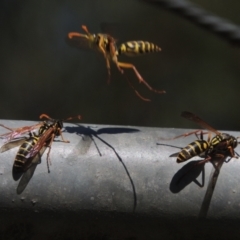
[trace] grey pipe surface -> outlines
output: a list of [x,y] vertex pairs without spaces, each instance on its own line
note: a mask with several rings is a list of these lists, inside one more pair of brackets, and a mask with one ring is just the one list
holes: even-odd
[[[71,143],[64,143],[57,139],[53,143],[50,155],[51,160],[50,173],[48,173],[46,161],[46,153],[43,154],[41,164],[37,165],[34,175],[21,195],[16,194],[19,182],[12,179],[12,170],[13,160],[19,148],[15,148],[1,154],[0,169],[0,189],[1,193],[0,204],[1,208],[0,221],[1,239],[47,239],[184,239],[215,237],[212,239],[234,239],[238,234],[238,225],[240,218],[240,164],[238,159],[233,159],[223,164],[216,183],[214,191],[207,194],[208,183],[212,181],[211,175],[216,170],[211,163],[196,167],[188,172],[194,162],[199,161],[199,156],[185,163],[177,164],[176,159],[168,157],[197,138],[193,135],[185,138],[166,141],[160,139],[173,137],[189,131],[185,129],[167,129],[140,127],[76,124],[64,123],[65,128],[63,135]],[[35,122],[24,121],[2,120],[1,123],[9,127],[17,127],[35,124]],[[240,132],[228,132],[234,136],[240,136]],[[6,133],[6,129],[0,128],[0,134]],[[0,145],[5,142],[0,139]]]

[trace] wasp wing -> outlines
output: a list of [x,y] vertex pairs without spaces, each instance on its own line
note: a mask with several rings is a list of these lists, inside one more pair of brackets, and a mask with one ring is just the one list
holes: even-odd
[[13,141],[7,143],[3,145],[0,149],[0,153],[7,151],[20,145],[23,144],[26,139],[27,138],[23,138]]
[[16,128],[11,129],[7,127],[2,124],[0,124],[0,126],[12,131],[9,132],[4,134],[2,134],[0,136],[1,139],[6,139],[7,142],[12,141],[14,139],[22,137],[23,135],[28,133],[34,131],[42,125],[42,123],[38,123],[36,124],[31,126],[27,126]]
[[17,190],[17,194],[21,194],[27,186],[33,175],[37,166],[37,165],[41,163],[41,157],[45,151],[47,147],[45,145],[35,156],[29,159],[29,163],[24,170],[25,171],[22,175],[22,177],[19,183],[16,192]]
[[220,132],[219,132],[215,129],[212,127],[207,123],[199,117],[196,115],[190,112],[186,111],[185,111],[181,113],[181,116],[191,121],[195,122],[204,128],[216,134],[220,134]]

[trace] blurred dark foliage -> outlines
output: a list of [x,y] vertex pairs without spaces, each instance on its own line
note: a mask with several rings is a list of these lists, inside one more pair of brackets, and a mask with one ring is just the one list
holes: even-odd
[[[183,110],[193,111],[217,129],[234,130],[240,129],[240,115],[238,110],[240,82],[239,53],[239,48],[233,47],[222,39],[211,33],[196,26],[189,21],[173,13],[144,2],[124,0],[116,2],[91,0],[73,1],[43,1],[29,0],[15,1],[0,1],[0,110],[0,118],[38,120],[38,116],[42,113],[46,113],[55,118],[63,118],[79,114],[83,115],[83,122],[100,124],[135,125],[163,127],[196,128],[197,125],[179,117]],[[133,63],[149,84],[158,89],[165,89],[167,93],[163,95],[154,94],[141,85],[131,70],[125,70],[125,74],[142,95],[153,100],[149,103],[141,101],[128,86],[125,76],[120,74],[113,64],[111,85],[107,85],[107,72],[104,58],[99,54],[91,50],[87,51],[72,48],[65,42],[68,31],[82,31],[80,25],[86,24],[91,32],[102,32],[100,27],[102,22],[117,23],[113,34],[119,43],[128,40],[146,40],[154,42],[162,48],[162,52],[158,54],[147,55],[137,58],[119,57],[120,61]],[[236,1],[196,1],[195,3],[207,10],[236,24],[240,24],[240,16],[238,11],[240,3]]]

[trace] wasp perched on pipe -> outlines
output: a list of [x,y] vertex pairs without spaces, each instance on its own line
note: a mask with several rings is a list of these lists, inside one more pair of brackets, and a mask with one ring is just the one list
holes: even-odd
[[[65,140],[63,137],[62,132],[63,124],[63,120],[58,120],[50,118],[47,114],[43,114],[41,116],[40,114],[40,119],[46,118],[47,120],[43,121],[43,125],[39,128],[38,134],[30,134],[30,136],[21,146],[16,156],[15,161],[13,167],[13,175],[18,172],[22,172],[23,171],[28,158],[31,158],[36,156],[38,152],[43,148],[41,147],[47,146],[49,149],[47,155],[47,163],[49,167],[50,159],[49,155],[50,157],[51,146],[53,141],[55,137],[61,136],[62,142],[69,143],[69,141]],[[71,117],[65,120],[70,120],[74,118]],[[77,116],[78,119],[81,119],[81,116]]]
[[[170,157],[177,157],[177,164],[188,160],[195,156],[199,156],[205,158],[205,159],[197,163],[202,164],[207,162],[211,160],[215,157],[223,158],[225,157],[238,158],[234,151],[238,144],[237,139],[240,137],[235,137],[226,133],[222,133],[218,131],[211,126],[196,115],[190,112],[185,111],[180,115],[187,119],[195,122],[209,131],[204,133],[202,130],[197,130],[180,135],[170,139],[164,139],[167,140],[173,140],[181,137],[185,137],[190,135],[195,134],[198,139],[184,147],[180,152],[170,155]],[[207,140],[204,140],[203,137],[204,134],[208,134]],[[217,134],[213,137],[211,137],[211,133]],[[199,137],[200,134],[200,139]]]
[[[138,71],[134,65],[130,63],[120,62],[118,60],[118,55],[124,54],[128,56],[133,56],[153,52],[160,52],[161,48],[154,44],[150,42],[144,41],[129,41],[121,44],[117,48],[116,40],[111,36],[109,34],[101,33],[94,34],[90,33],[85,25],[82,25],[82,29],[87,33],[83,34],[78,32],[72,32],[68,33],[68,39],[70,44],[76,47],[87,47],[99,50],[103,55],[105,59],[108,72],[108,82],[110,82],[110,78],[111,74],[110,69],[110,64],[111,60],[122,74],[124,73],[123,69],[129,68],[133,70],[139,81],[139,83],[143,83],[150,91],[161,94],[166,92],[163,90],[158,90],[151,87],[143,78]],[[147,99],[141,96],[138,92],[132,85],[129,81],[130,85],[136,93],[138,97],[145,101],[150,101],[150,99]]]
[[[36,166],[40,161],[41,157],[44,152],[46,148],[49,148],[47,155],[47,160],[48,172],[49,170],[50,156],[51,146],[53,141],[56,136],[61,136],[63,142],[68,143],[70,142],[66,140],[62,137],[63,120],[56,120],[51,118],[45,114],[40,115],[40,119],[46,118],[47,120],[43,121],[40,126],[38,132],[29,132],[29,137],[22,137],[21,139],[17,140],[10,141],[5,144],[1,147],[0,152],[6,151],[14,147],[21,145],[16,155],[13,166],[12,171],[12,175],[14,180],[16,181],[22,177],[18,187],[17,192],[19,194],[24,190],[27,184],[31,178],[35,170]],[[74,119],[71,117],[65,120],[69,120]],[[81,119],[81,116],[77,116],[78,119]]]

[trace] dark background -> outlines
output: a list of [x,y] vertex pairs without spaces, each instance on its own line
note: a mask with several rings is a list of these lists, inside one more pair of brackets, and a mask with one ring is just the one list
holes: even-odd
[[[133,125],[159,127],[194,128],[198,126],[180,117],[181,111],[186,110],[196,113],[217,129],[240,130],[239,92],[240,86],[240,50],[217,36],[168,11],[138,0],[123,0],[119,1],[101,0],[58,0],[52,1],[24,0],[20,1],[10,0],[0,2],[0,119],[38,120],[38,116],[42,113],[46,113],[55,118],[64,118],[78,114],[82,114],[84,123],[123,125]],[[103,21],[115,26],[113,35],[120,43],[129,40],[147,40],[158,44],[162,49],[161,53],[134,58],[120,56],[118,60],[133,63],[149,84],[158,89],[164,89],[168,92],[164,95],[154,94],[138,83],[137,79],[131,70],[125,70],[126,75],[143,96],[153,99],[150,103],[141,101],[129,87],[123,75],[112,65],[112,83],[107,86],[107,72],[104,58],[99,54],[93,51],[78,50],[69,46],[65,41],[67,33],[73,31],[81,31],[80,26],[85,23],[91,32],[101,32],[100,26]],[[195,0],[191,3],[196,3],[206,10],[231,21],[236,24],[240,24],[240,16],[239,12],[240,2],[233,0],[226,1],[222,0]]]

